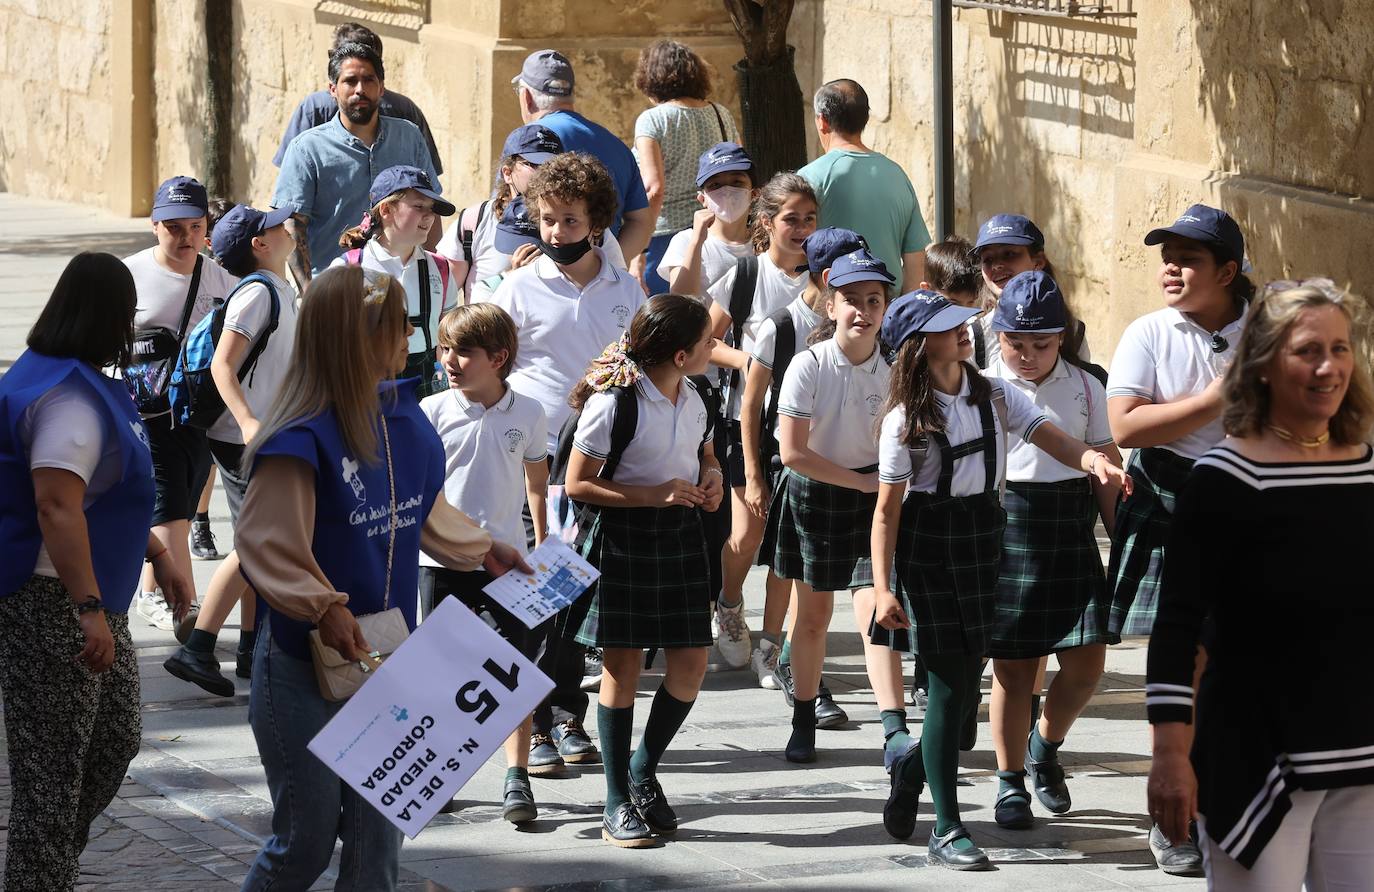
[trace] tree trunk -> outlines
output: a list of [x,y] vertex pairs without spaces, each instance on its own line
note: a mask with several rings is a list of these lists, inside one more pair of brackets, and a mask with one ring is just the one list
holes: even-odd
[[806,118],[801,91],[795,74],[794,48],[786,44],[786,32],[795,0],[724,0],[724,4],[740,37],[746,57],[734,66],[741,100],[743,137],[761,183],[779,171],[794,170],[806,163]]
[[207,95],[207,117],[205,135],[203,167],[207,191],[213,197],[228,198],[230,193],[230,150],[233,136],[231,112],[232,108],[232,11],[231,0],[205,0],[205,32],[207,51],[206,87]]

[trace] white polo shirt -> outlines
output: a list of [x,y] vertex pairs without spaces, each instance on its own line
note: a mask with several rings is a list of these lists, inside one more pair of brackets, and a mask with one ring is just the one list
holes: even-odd
[[[793,356],[806,349],[807,338],[822,321],[822,317],[808,306],[804,295],[798,297],[788,304],[786,309],[792,320],[795,333]],[[771,315],[761,323],[757,331],[751,354],[752,360],[770,369],[776,366],[776,349],[777,327]]]
[[[428,270],[428,292],[430,296],[430,312],[428,321],[431,345],[438,346],[438,321],[444,311],[460,303],[459,293],[462,283],[456,281],[451,274],[445,288],[442,276],[433,258],[427,256],[420,247],[412,251],[408,260],[404,261],[384,247],[375,238],[367,241],[361,250],[360,263],[363,269],[387,274],[401,283],[406,295],[408,316],[415,318],[420,316],[422,295],[419,279],[419,260],[424,257]],[[426,352],[425,332],[418,325],[409,338],[408,353]],[[347,266],[346,255],[342,255],[331,262],[330,267]]]
[[[1234,356],[1248,312],[1247,305],[1239,318],[1218,333],[1227,341],[1227,348],[1218,354],[1211,349],[1211,334],[1175,308],[1167,307],[1137,318],[1125,330],[1114,354],[1106,391],[1107,398],[1122,396],[1145,398],[1156,404],[1171,402],[1201,393],[1214,380],[1222,376]],[[1219,418],[1163,447],[1185,458],[1196,460],[1226,437]]]
[[[150,247],[122,259],[135,281],[137,296],[134,328],[138,332],[160,327],[175,331],[180,321],[188,294],[192,275],[183,275],[161,265],[156,259],[155,248]],[[202,259],[202,271],[197,294],[186,328],[187,333],[212,309],[216,302],[221,301],[232,291],[238,279],[209,257]]]
[[[748,241],[738,244],[725,241],[708,232],[701,249],[701,287],[706,292],[730,270],[738,259],[755,253],[752,243]],[[693,233],[690,228],[676,233],[671,239],[657,268],[658,274],[666,281],[670,282],[673,271],[685,265]]]
[[[929,449],[913,481],[910,451],[903,439],[906,431],[905,410],[898,406],[887,413],[883,420],[879,437],[879,473],[881,483],[909,482],[909,489],[930,493],[936,492],[941,469],[941,451],[934,438],[929,438]],[[968,403],[969,381],[967,371],[958,396],[951,396],[936,391],[936,398],[946,418],[946,435],[951,445],[956,446],[982,436],[981,407]],[[989,380],[995,393],[1000,390],[1004,395],[1010,432],[1028,444],[1036,429],[1048,420],[1041,410],[1017,389],[1004,386],[1000,380]],[[966,496],[983,492],[985,481],[983,452],[979,452],[955,460],[950,496]],[[1005,440],[997,410],[992,406],[999,474],[1006,467]]]
[[[1097,378],[1060,358],[1047,378],[1038,385],[1017,375],[1003,364],[999,352],[985,374],[1001,379],[1008,390],[1020,391],[1045,413],[1050,422],[1070,436],[1095,448],[1112,442],[1106,407],[1105,389]],[[1059,482],[1088,476],[1081,469],[1065,465],[1033,445],[1019,441],[1010,444],[1007,460],[1006,479],[1010,482]]]
[[[276,288],[279,301],[278,326],[270,335],[252,370],[240,383],[251,414],[261,422],[287,379],[292,366],[298,311],[297,294],[293,286],[275,273],[265,272]],[[253,281],[234,294],[225,308],[224,330],[236,332],[249,340],[249,347],[242,355],[242,360],[265,333],[271,317],[271,298],[266,285]],[[233,414],[227,408],[215,423],[206,430],[210,439],[233,444],[243,444],[243,438]]]
[[[617,483],[642,486],[656,486],[676,478],[696,484],[700,476],[700,460],[698,456],[709,422],[707,409],[702,399],[685,379],[681,382],[676,405],[660,392],[646,375],[642,375],[636,385],[638,415],[634,435],[621,457],[613,478]],[[574,448],[592,458],[603,460],[609,455],[615,408],[615,395],[603,392],[593,394],[583,408],[574,438]]]
[[[445,453],[445,498],[488,530],[496,540],[512,544],[525,554],[526,536],[521,516],[525,498],[524,463],[544,461],[548,455],[545,413],[537,401],[509,389],[491,408],[469,401],[457,387],[422,399],[420,407],[443,441]],[[422,551],[419,562],[427,567],[441,565]]]
[[779,414],[810,421],[808,447],[823,458],[847,469],[856,470],[874,465],[878,459],[876,426],[879,412],[887,395],[890,369],[876,347],[865,361],[857,365],[851,363],[832,337],[798,354],[787,368],[779,397]]
[[516,363],[508,381],[513,390],[536,399],[543,406],[548,426],[547,447],[552,451],[560,429],[571,411],[567,402],[576,382],[585,376],[588,367],[610,343],[616,342],[646,298],[640,284],[624,270],[611,265],[602,249],[593,248],[602,261],[598,275],[581,290],[547,255],[507,275],[491,299],[514,319],[519,335]]
[[[773,263],[768,253],[758,255],[758,275],[750,315],[744,320],[741,342],[735,346],[747,353],[751,353],[760,327],[775,311],[788,305],[805,291],[808,280],[806,272],[790,274],[781,270]],[[711,298],[729,315],[731,291],[735,280],[735,270],[732,266],[708,291]],[[739,420],[739,393],[730,393],[727,385],[723,397],[731,420]]]

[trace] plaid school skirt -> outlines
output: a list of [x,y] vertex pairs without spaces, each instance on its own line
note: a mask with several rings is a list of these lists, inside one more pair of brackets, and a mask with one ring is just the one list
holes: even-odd
[[955,653],[982,656],[988,653],[994,624],[999,561],[1006,516],[995,492],[962,497],[941,497],[929,493],[909,492],[903,503],[894,560],[893,587],[912,625],[909,630],[886,630],[872,621],[869,632],[872,643],[907,652],[929,655]]
[[1162,577],[1165,546],[1177,497],[1193,465],[1193,461],[1162,448],[1135,449],[1127,468],[1134,482],[1134,491],[1118,505],[1107,576],[1112,593],[1108,629],[1112,635],[1150,635],[1157,613]]
[[1034,658],[1086,644],[1118,643],[1120,639],[1106,630],[1110,608],[1105,577],[1094,530],[1098,507],[1087,478],[1059,482],[1039,483],[1008,483],[1003,505],[1007,513],[997,590],[995,624],[989,653],[993,658],[1010,659]]
[[791,470],[784,470],[773,493],[764,538],[759,551],[759,563],[770,567],[779,578],[803,581],[818,592],[864,589],[873,585],[870,534],[877,496],[817,481]]
[[579,553],[602,573],[596,583],[558,616],[557,624],[562,634],[584,645],[615,648],[654,648],[705,647],[711,644],[709,564],[701,519],[697,509],[676,506],[661,508],[596,508],[581,536]]

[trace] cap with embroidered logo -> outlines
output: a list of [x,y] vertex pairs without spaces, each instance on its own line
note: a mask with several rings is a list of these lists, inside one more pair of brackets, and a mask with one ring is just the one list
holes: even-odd
[[1020,245],[1042,250],[1045,243],[1044,235],[1030,219],[1022,215],[1006,214],[997,214],[985,221],[980,228],[973,250],[975,254],[987,245],[999,244]]
[[449,216],[455,213],[456,207],[451,203],[443,199],[428,173],[420,168],[404,165],[397,165],[385,169],[375,178],[369,190],[369,200],[374,206],[389,196],[408,189],[412,189],[433,200],[435,213],[441,216]]
[[860,249],[869,249],[866,240],[860,235],[852,230],[836,227],[826,227],[816,230],[804,240],[803,247],[807,261],[805,265],[796,267],[795,272],[808,271],[813,275],[818,276],[826,269],[830,268],[839,257]]
[[552,130],[536,123],[521,126],[512,131],[506,138],[502,151],[503,157],[518,156],[533,165],[541,165],[565,151],[561,138]]
[[726,141],[716,144],[699,156],[696,184],[699,189],[713,176],[722,172],[737,171],[751,171],[754,166],[752,159],[740,144]]
[[1067,326],[1067,313],[1063,295],[1053,278],[1040,269],[1019,273],[1006,283],[994,312],[991,325],[993,332],[1054,333],[1062,332]]
[[503,254],[512,254],[523,244],[536,244],[540,241],[538,224],[529,217],[523,196],[517,195],[506,205],[498,222],[494,236],[494,247]]
[[219,220],[211,235],[211,246],[214,254],[224,262],[229,263],[245,258],[251,253],[251,239],[285,222],[296,211],[293,205],[264,212],[246,205],[236,205]]
[[927,290],[918,290],[899,296],[889,307],[884,317],[880,330],[880,340],[884,349],[884,358],[890,364],[894,362],[899,351],[904,343],[918,333],[936,333],[948,331],[958,327],[979,314],[979,309],[955,304],[936,292]]
[[575,84],[572,65],[565,55],[551,49],[544,49],[530,54],[524,61],[520,74],[512,79],[511,84],[521,84],[539,93],[562,97],[572,96]]
[[208,216],[208,194],[206,188],[197,180],[188,176],[175,176],[158,185],[150,216],[152,222],[159,222],[180,219],[190,219]]
[[877,281],[889,285],[895,284],[895,279],[887,269],[884,263],[866,249],[861,248],[836,258],[829,269],[828,285],[834,288],[864,281]]
[[1228,259],[1244,264],[1244,238],[1236,221],[1226,212],[1201,204],[1193,204],[1170,226],[1151,230],[1144,239],[1144,244],[1151,246],[1163,243],[1171,235],[1194,240],[1222,248]]

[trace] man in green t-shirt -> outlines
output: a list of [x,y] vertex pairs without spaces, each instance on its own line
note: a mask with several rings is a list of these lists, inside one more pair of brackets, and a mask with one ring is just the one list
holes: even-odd
[[871,251],[892,271],[901,270],[901,292],[915,290],[924,277],[924,250],[930,240],[911,181],[897,163],[862,144],[862,133],[869,119],[869,100],[861,85],[850,79],[840,79],[823,84],[812,99],[816,126],[824,155],[797,171],[815,188],[820,205],[821,226],[850,228],[865,237]]

